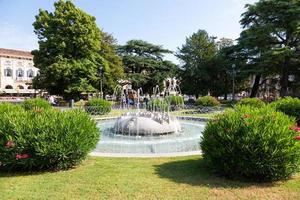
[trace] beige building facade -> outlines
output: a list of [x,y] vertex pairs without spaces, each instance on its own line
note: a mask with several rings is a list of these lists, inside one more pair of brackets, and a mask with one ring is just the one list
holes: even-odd
[[26,95],[35,94],[36,92],[32,86],[32,79],[38,74],[38,69],[34,67],[33,60],[33,56],[31,52],[23,51],[8,49],[0,48],[0,93],[2,95],[21,94]]

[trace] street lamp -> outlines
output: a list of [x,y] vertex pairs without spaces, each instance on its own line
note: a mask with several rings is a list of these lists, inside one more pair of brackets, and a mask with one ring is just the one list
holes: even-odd
[[101,65],[99,68],[100,85],[100,96],[99,94],[100,98],[103,98],[102,81],[103,81],[103,68]]
[[232,64],[232,74],[233,80],[232,95],[232,101],[235,101],[235,80],[236,70],[235,72],[236,65],[234,64]]

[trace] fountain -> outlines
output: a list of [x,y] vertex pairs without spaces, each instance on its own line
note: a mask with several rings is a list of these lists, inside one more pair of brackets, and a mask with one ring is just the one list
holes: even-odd
[[155,136],[169,134],[180,133],[181,127],[177,119],[176,118],[165,113],[151,112],[140,112],[136,113],[127,113],[117,119],[114,128],[117,134],[136,136],[148,136],[150,135]]
[[[129,112],[113,119],[102,120],[98,122],[99,129],[101,129],[101,138],[96,148],[93,153],[98,154],[112,154],[133,156],[144,155],[149,156],[167,154],[174,154],[183,153],[200,152],[199,142],[206,123],[203,121],[196,121],[190,118],[189,119],[179,118],[170,115],[167,108],[167,112],[159,112],[140,110],[140,98],[143,93],[142,87],[136,91],[137,96],[135,112]],[[166,88],[164,90],[165,95],[170,95],[170,93],[178,94],[180,90],[176,81],[169,80],[171,84]],[[154,100],[160,97],[160,91],[158,85],[153,90]]]

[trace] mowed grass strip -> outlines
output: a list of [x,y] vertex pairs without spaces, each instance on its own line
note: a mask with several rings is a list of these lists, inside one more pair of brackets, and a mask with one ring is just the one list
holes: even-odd
[[288,181],[271,184],[262,184],[231,181],[217,177],[209,172],[204,166],[203,160],[198,156],[189,156],[191,157],[169,158],[112,158],[90,157],[81,165],[74,169],[67,171],[35,173],[0,173],[0,199],[53,199],[57,200],[62,199],[118,199],[122,200],[127,199],[224,199],[300,199],[300,176],[297,175]]

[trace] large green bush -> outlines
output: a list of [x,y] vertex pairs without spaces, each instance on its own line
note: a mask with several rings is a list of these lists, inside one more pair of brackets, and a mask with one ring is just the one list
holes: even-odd
[[261,100],[257,98],[243,98],[245,99],[241,99],[237,104],[238,105],[243,105],[257,108],[261,108],[261,107],[265,106],[265,103]]
[[211,169],[215,170],[215,172],[230,178],[239,178],[257,181],[270,181],[288,178],[299,169],[300,149],[300,142],[295,139],[298,134],[293,127],[295,122],[287,116],[268,107],[256,108],[245,106],[239,106],[234,110],[227,110],[224,114],[220,114],[208,123],[203,134],[202,141],[200,142],[203,155],[205,161]]
[[285,113],[285,114],[293,117],[296,118],[297,121],[300,126],[300,99],[298,98],[287,97],[278,100],[272,103],[271,102],[271,106],[275,108],[278,111]]
[[196,100],[195,105],[200,106],[208,107],[212,107],[219,106],[220,104],[220,102],[215,98],[211,96],[202,96],[204,97],[200,97]]
[[103,115],[108,113],[112,110],[111,109],[112,106],[110,102],[103,99],[97,98],[96,98],[88,101],[85,106],[85,110],[90,114],[95,115]]
[[80,110],[62,111],[51,109],[44,110],[38,109],[31,111],[25,111],[22,107],[11,105],[0,105],[0,113],[1,117],[0,124],[0,170],[57,170],[70,168],[80,163],[95,146],[99,139],[99,131],[96,127],[95,121],[91,119],[89,115]]
[[50,103],[45,100],[41,98],[36,98],[32,99],[29,99],[24,101],[22,105],[25,110],[42,109],[48,109],[52,108],[50,104]]

